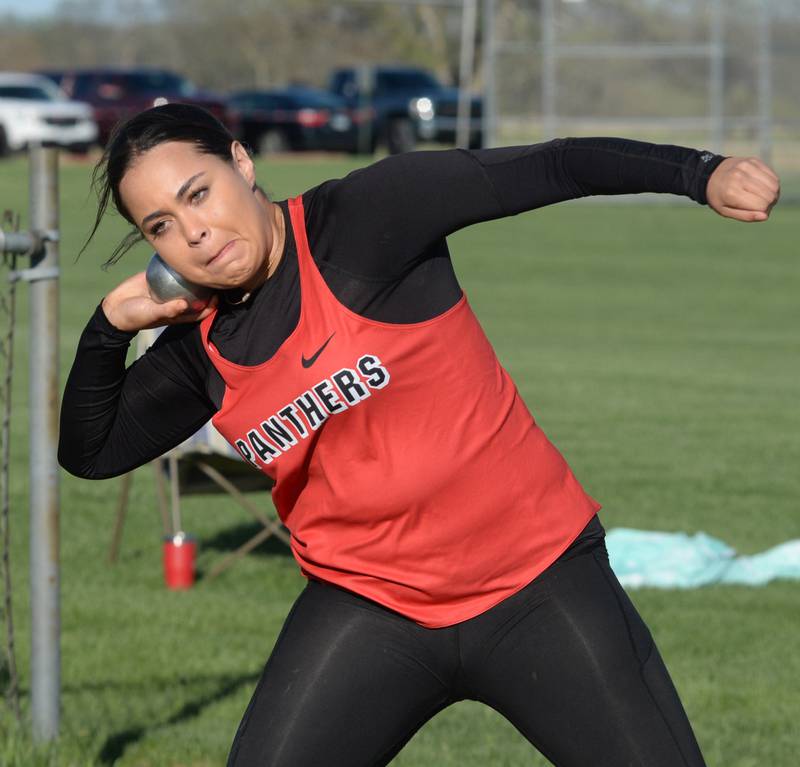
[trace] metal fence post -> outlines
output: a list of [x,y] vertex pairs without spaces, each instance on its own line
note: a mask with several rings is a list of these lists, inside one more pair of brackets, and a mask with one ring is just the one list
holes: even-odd
[[711,128],[711,150],[717,153],[722,153],[724,149],[725,131],[725,108],[724,104],[725,86],[724,57],[725,57],[723,0],[712,0],[711,10],[709,40],[709,56],[710,60],[709,75],[709,108]]
[[474,60],[474,50],[477,14],[476,0],[462,0],[460,57],[459,72],[459,84],[456,129],[456,145],[463,148],[469,148],[472,125],[472,112],[471,89]]
[[59,480],[57,458],[58,415],[59,303],[58,258],[58,149],[33,145],[30,150],[30,229],[43,235],[41,247],[32,254],[30,268],[22,276],[30,285],[30,319],[29,362],[30,517],[31,637],[31,683],[33,736],[35,740],[51,740],[57,736],[59,725],[60,658],[59,549]]
[[773,146],[772,127],[773,120],[772,113],[772,43],[771,39],[772,15],[771,0],[760,0],[758,12],[758,52],[757,56],[758,86],[758,122],[759,152],[762,160],[767,163],[771,163]]
[[495,34],[495,0],[484,0],[483,11],[483,68],[484,90],[483,115],[483,148],[490,148],[496,146],[496,71],[495,67],[496,57]]
[[541,30],[542,72],[542,111],[544,140],[548,141],[554,138],[557,131],[556,79],[557,73],[556,48],[555,7],[555,0],[541,0],[540,16]]

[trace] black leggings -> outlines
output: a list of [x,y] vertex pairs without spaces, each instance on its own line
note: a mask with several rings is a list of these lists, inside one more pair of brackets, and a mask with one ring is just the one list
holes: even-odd
[[428,629],[372,601],[323,582],[310,580],[290,611],[234,739],[227,767],[370,767],[388,764],[422,725],[445,707],[464,699],[480,701],[502,714],[556,767],[703,767],[704,761],[683,708],[650,633],[609,567],[602,526],[595,517],[568,551],[525,588],[476,617],[445,628]]

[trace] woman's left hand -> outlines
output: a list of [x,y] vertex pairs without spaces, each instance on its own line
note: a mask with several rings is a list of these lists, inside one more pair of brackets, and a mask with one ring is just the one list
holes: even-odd
[[746,222],[757,222],[767,220],[772,209],[778,201],[780,194],[780,180],[770,167],[757,158],[728,157],[712,173],[707,183],[706,194],[708,205],[720,215]]

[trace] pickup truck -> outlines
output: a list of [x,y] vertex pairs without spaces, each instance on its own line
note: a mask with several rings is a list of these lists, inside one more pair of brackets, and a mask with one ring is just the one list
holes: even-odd
[[236,127],[230,121],[226,112],[224,100],[219,96],[197,89],[192,83],[181,76],[168,70],[146,67],[98,67],[100,68],[46,70],[39,72],[57,84],[70,98],[90,105],[99,130],[99,144],[105,146],[116,123],[150,107],[169,102],[179,102],[193,104],[204,108],[232,129]]
[[34,74],[15,72],[0,72],[0,156],[23,149],[32,143],[52,144],[65,147],[72,152],[85,153],[97,139],[98,128],[87,105],[68,100],[65,94],[48,79]]
[[[359,144],[362,152],[371,152],[383,144],[391,154],[414,150],[418,141],[452,144],[456,141],[457,110],[459,94],[456,88],[442,86],[430,72],[421,68],[398,66],[369,66],[336,69],[331,75],[329,90],[343,98],[355,115],[369,115],[372,119],[360,119],[361,133]],[[482,146],[482,99],[471,96],[469,146],[475,148]]]

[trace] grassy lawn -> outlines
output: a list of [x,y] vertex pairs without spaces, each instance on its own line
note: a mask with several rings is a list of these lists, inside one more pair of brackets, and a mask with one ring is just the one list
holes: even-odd
[[[470,228],[449,238],[456,269],[473,307],[541,426],[569,460],[587,490],[604,504],[604,526],[710,533],[748,554],[800,536],[800,407],[800,281],[797,254],[800,208],[780,205],[767,225],[740,225],[693,205],[625,206],[578,202]],[[159,517],[149,468],[135,474],[120,563],[111,569],[105,563],[120,480],[88,482],[61,473],[62,624],[62,738],[54,751],[35,753],[0,702],[0,764],[150,767],[220,765],[284,618],[305,582],[287,549],[270,542],[222,576],[184,593],[168,592],[162,584]],[[709,765],[790,767],[798,754],[798,584],[780,581],[763,588],[713,587],[690,591],[637,590],[631,595],[653,632],[692,721]],[[61,179],[62,212],[60,365],[63,386],[82,327],[106,291],[147,264],[148,249],[134,250],[107,273],[98,267],[125,230],[121,219],[110,217],[79,262],[73,260],[94,219],[94,199],[88,195],[89,166],[65,161]],[[466,701],[444,711],[428,723],[393,762],[401,767],[547,764],[508,722],[490,709]],[[27,370],[27,296],[23,286],[20,296],[14,400],[11,482],[14,594],[18,657],[27,707],[29,693]],[[255,531],[244,512],[217,495],[186,499],[185,526],[199,538],[201,571]],[[259,181],[279,198],[356,167],[356,161],[305,158],[261,163]],[[27,209],[27,165],[22,159],[0,163],[0,208]]]

